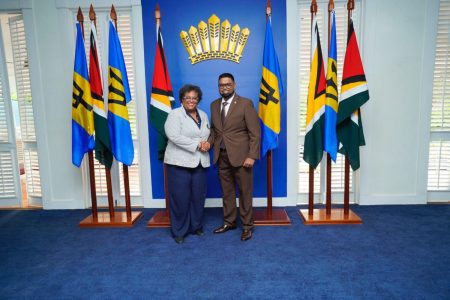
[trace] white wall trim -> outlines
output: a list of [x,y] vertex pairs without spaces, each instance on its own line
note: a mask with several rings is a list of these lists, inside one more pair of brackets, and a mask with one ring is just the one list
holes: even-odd
[[142,8],[140,5],[132,7],[132,25],[133,39],[134,55],[135,77],[135,95],[136,107],[139,143],[140,171],[140,175],[141,197],[144,207],[151,205],[152,199],[151,177],[150,166],[149,139],[148,126],[147,103],[145,63],[139,63],[144,61],[144,46],[142,20]]
[[293,206],[297,204],[298,180],[298,139],[299,107],[298,98],[299,98],[297,86],[298,78],[297,61],[298,39],[299,35],[296,23],[299,17],[297,3],[295,0],[288,0],[286,3],[286,33],[287,49],[287,61],[291,63],[287,63],[287,77],[286,81],[287,91],[286,99],[288,108],[286,113],[287,121],[287,192],[286,205]]
[[377,194],[365,195],[360,199],[359,204],[362,205],[406,205],[427,204],[423,201],[424,197],[419,197],[415,192],[410,194]]

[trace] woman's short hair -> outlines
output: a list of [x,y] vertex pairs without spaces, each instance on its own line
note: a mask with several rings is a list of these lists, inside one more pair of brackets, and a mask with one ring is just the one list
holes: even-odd
[[181,103],[182,101],[184,96],[188,93],[192,91],[197,92],[198,102],[200,102],[202,98],[202,92],[200,88],[198,86],[190,84],[185,84],[179,91],[179,99]]

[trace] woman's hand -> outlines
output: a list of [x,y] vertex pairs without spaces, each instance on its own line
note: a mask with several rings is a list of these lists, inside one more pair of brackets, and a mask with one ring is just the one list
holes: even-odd
[[210,143],[206,141],[201,141],[199,144],[198,148],[201,152],[205,152],[209,151],[210,147]]

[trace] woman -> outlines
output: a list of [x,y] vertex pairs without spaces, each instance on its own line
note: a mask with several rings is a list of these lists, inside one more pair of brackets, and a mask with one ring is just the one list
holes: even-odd
[[197,107],[202,97],[202,91],[198,86],[187,84],[180,89],[179,96],[182,106],[173,110],[169,114],[165,124],[165,132],[168,139],[168,144],[165,153],[164,160],[167,172],[169,195],[169,204],[172,235],[178,244],[184,243],[184,237],[189,234],[204,235],[203,228],[203,215],[206,193],[206,168],[210,166],[209,145],[206,141],[210,133],[208,117],[205,112],[201,111]]

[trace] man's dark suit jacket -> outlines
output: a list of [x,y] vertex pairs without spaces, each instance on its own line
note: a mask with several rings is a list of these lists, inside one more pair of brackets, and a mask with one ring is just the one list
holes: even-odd
[[229,108],[223,126],[221,118],[221,104],[222,98],[217,99],[211,103],[211,134],[208,141],[213,144],[214,152],[213,164],[217,163],[220,151],[220,147],[222,140],[225,146],[231,164],[235,167],[242,166],[246,158],[259,159],[260,155],[260,146],[261,134],[258,116],[253,106],[253,101],[235,94]]

